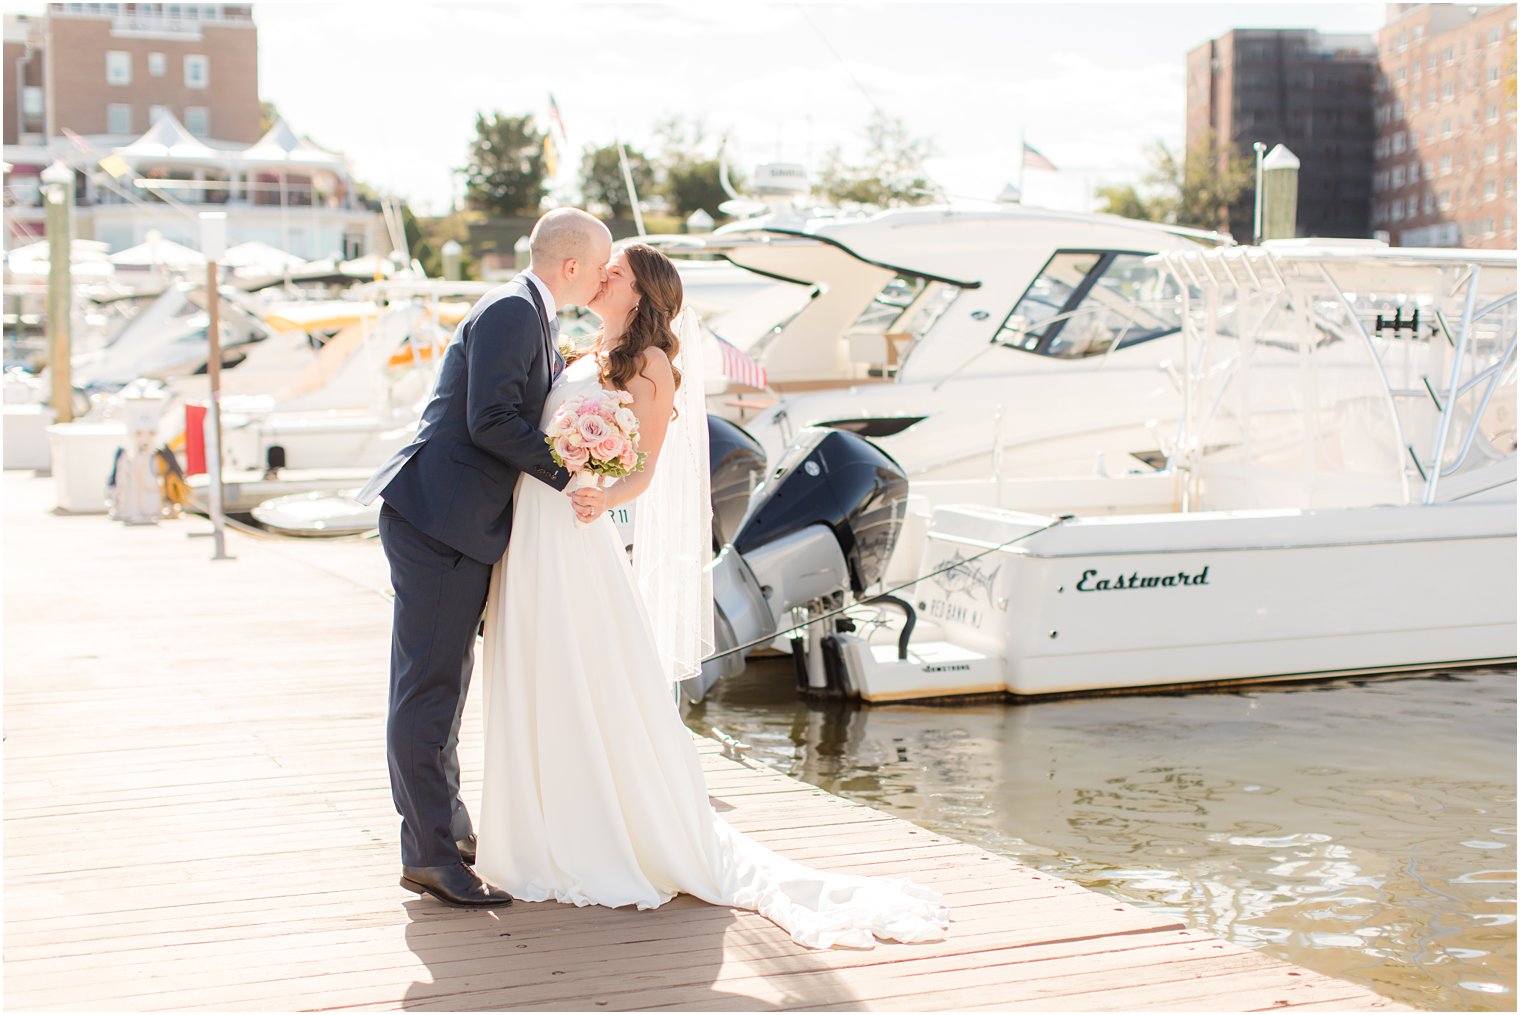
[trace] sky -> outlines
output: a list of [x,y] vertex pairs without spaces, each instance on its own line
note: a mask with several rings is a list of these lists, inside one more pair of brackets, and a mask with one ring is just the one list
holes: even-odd
[[[655,124],[673,115],[702,119],[714,143],[726,133],[734,166],[744,173],[765,161],[802,162],[813,172],[835,145],[848,157],[864,151],[864,125],[876,109],[903,121],[912,135],[929,139],[938,154],[927,163],[932,178],[951,196],[988,200],[1019,176],[1020,136],[1050,159],[1060,172],[1025,171],[1026,202],[1080,210],[1103,183],[1136,181],[1145,168],[1144,150],[1155,139],[1180,148],[1184,131],[1185,53],[1234,27],[1306,27],[1328,32],[1373,32],[1384,22],[1383,4],[844,3],[772,4],[718,0],[669,4],[539,2],[535,4],[372,3],[257,3],[260,90],[299,132],[350,157],[358,178],[407,199],[419,213],[443,213],[463,185],[455,170],[465,164],[476,112],[532,113],[543,125],[551,92],[562,113],[571,152],[621,139],[649,150]],[[578,158],[564,158],[561,185],[571,187]]]

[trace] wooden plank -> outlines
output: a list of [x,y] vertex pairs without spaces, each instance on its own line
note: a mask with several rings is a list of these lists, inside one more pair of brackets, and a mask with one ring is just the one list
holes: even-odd
[[[827,870],[910,878],[941,890],[955,917],[945,941],[861,950],[803,950],[764,918],[682,897],[653,912],[521,903],[499,914],[449,910],[396,888],[396,823],[384,767],[384,702],[389,613],[375,546],[304,547],[230,537],[235,561],[210,563],[208,544],[183,538],[190,523],[128,530],[102,519],[49,516],[47,481],[6,475],[5,973],[8,1005],[39,1010],[415,1008],[908,1010],[985,1007],[1399,1007],[1361,988],[1286,965],[891,816],[835,797],[696,741],[715,807],[735,827],[786,856]],[[471,700],[461,758],[467,800],[480,794],[479,693]]]

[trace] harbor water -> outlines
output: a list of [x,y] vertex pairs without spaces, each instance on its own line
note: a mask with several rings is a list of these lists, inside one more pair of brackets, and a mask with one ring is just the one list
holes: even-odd
[[1254,688],[1227,692],[1092,697],[1042,702],[865,707],[804,702],[795,694],[790,661],[766,658],[689,710],[686,720],[699,733],[715,727],[752,745],[751,759],[821,787],[1138,905],[1173,913],[1188,925],[1428,1010],[1514,1011],[1516,1006],[1516,672],[1511,668]]

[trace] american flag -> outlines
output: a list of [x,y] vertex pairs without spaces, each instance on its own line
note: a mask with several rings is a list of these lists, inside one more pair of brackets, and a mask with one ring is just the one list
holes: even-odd
[[1022,160],[1024,166],[1043,170],[1056,171],[1056,166],[1044,155],[1028,144],[1024,142]]
[[550,120],[553,126],[558,132],[562,142],[568,143],[568,139],[558,106],[551,92],[548,96],[548,108]]
[[732,380],[761,390],[767,386],[767,374],[762,366],[729,342],[714,334],[720,348],[723,374]]

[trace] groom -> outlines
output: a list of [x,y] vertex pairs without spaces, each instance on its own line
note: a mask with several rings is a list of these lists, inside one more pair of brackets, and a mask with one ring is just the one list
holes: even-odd
[[[416,439],[393,456],[357,495],[364,504],[383,498],[379,529],[395,592],[387,737],[392,798],[401,817],[402,887],[456,906],[484,907],[509,905],[512,897],[474,874],[475,836],[461,796],[457,746],[462,712],[473,665],[473,644],[484,608],[492,566],[504,554],[512,524],[512,494],[520,473],[564,491],[571,476],[554,462],[538,424],[552,381],[564,364],[555,349],[555,314],[561,304],[587,305],[603,283],[612,243],[607,227],[586,212],[567,208],[549,212],[536,223],[530,236],[531,264],[525,272],[481,297],[461,324],[445,353],[432,397],[424,410]],[[576,500],[574,509],[584,518],[594,517],[594,505]]]

